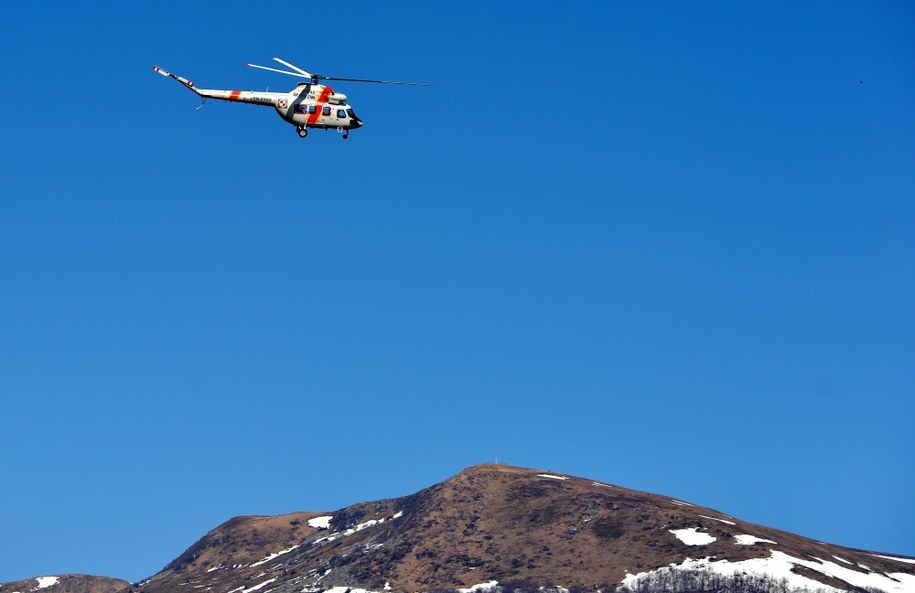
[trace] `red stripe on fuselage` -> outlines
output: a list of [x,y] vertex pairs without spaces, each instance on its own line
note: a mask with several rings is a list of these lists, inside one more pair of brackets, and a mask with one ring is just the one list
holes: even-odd
[[238,100],[239,97],[242,91],[234,90],[230,93],[229,98],[229,100]]
[[318,120],[322,113],[322,109],[329,97],[333,94],[333,90],[329,87],[325,86],[316,101],[316,106],[315,113],[308,115],[307,124],[315,124]]

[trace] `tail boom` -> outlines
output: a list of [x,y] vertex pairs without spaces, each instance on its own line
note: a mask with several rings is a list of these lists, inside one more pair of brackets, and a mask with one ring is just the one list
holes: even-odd
[[200,94],[194,85],[194,83],[186,78],[179,76],[173,74],[159,67],[154,65],[153,67],[154,71],[164,76],[169,77],[177,81],[195,93]]
[[164,76],[172,78],[199,96],[205,99],[212,99],[272,106],[276,106],[281,98],[287,95],[286,93],[228,90],[205,89],[197,88],[191,80],[171,73],[157,66],[153,66],[154,71]]

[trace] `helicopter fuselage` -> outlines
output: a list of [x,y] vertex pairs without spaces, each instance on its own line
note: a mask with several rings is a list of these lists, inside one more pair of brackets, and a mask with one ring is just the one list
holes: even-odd
[[362,121],[356,116],[352,107],[346,103],[346,95],[334,92],[329,86],[303,82],[283,97],[278,98],[274,105],[279,115],[288,122],[298,126],[305,126],[315,128],[335,128],[352,129],[361,127]]
[[348,104],[346,95],[335,92],[330,86],[308,82],[300,82],[295,89],[285,93],[271,92],[205,89],[197,88],[190,80],[167,72],[158,67],[154,67],[157,72],[176,80],[205,100],[212,99],[254,104],[274,107],[280,117],[289,123],[296,126],[300,136],[306,136],[308,128],[333,129],[340,131],[346,136],[350,130],[362,127],[362,121],[356,116],[352,107]]
[[350,105],[346,103],[346,96],[335,92],[329,86],[302,82],[294,89],[286,93],[249,91],[201,89],[189,87],[202,97],[237,102],[257,104],[274,107],[281,118],[293,125],[311,128],[336,129],[341,128],[346,130],[361,127],[362,123]]

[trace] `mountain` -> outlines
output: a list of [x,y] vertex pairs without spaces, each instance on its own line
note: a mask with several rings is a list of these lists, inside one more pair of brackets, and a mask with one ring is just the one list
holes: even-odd
[[44,593],[114,593],[124,589],[130,584],[126,581],[107,577],[97,576],[66,574],[68,575],[38,577],[14,582],[0,584],[0,593],[30,593],[40,591]]
[[915,559],[840,547],[737,519],[710,508],[597,481],[543,471],[498,465],[474,466],[443,482],[406,497],[357,504],[329,513],[302,513],[265,517],[237,517],[215,528],[149,580],[129,587],[121,593],[319,593],[416,592],[499,593],[630,593],[724,591],[736,593],[786,593],[790,591],[876,591],[915,593]]

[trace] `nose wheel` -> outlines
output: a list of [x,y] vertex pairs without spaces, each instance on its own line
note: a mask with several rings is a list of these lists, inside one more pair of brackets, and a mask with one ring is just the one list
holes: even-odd
[[346,132],[343,132],[342,137],[345,141],[348,137],[348,131],[344,131]]
[[308,131],[306,127],[302,126],[297,126],[296,129],[297,133],[300,138],[304,138],[308,135]]

